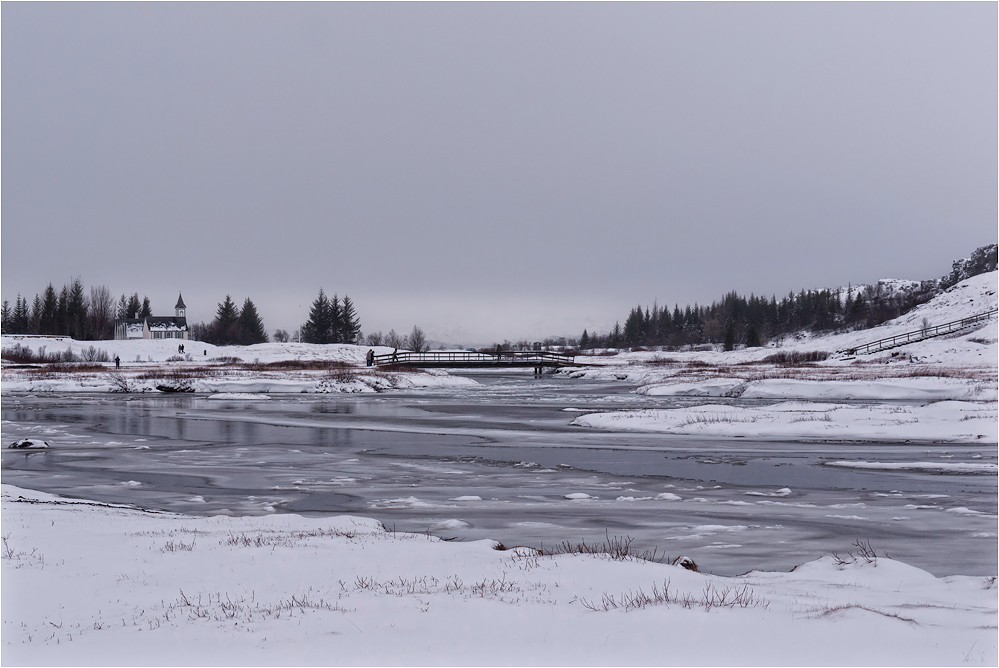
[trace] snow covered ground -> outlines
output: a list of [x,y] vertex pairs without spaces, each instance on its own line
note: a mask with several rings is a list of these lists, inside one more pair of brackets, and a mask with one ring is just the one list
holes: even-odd
[[[47,369],[41,364],[32,369],[4,362],[3,389],[9,392],[156,392],[159,386],[175,388],[179,391],[214,394],[329,393],[356,393],[414,389],[467,387],[477,385],[472,379],[453,376],[442,370],[384,371],[366,367],[363,361],[368,347],[340,344],[321,345],[293,343],[277,343],[222,347],[196,342],[185,342],[186,354],[179,354],[177,340],[141,340],[84,342],[62,337],[41,337],[10,335],[1,337],[4,349],[17,345],[30,348],[35,354],[68,351],[79,357],[91,347],[123,360],[121,371],[115,371],[113,362],[96,364],[99,370]],[[297,362],[320,365],[331,362],[346,366],[329,370],[320,368],[304,369],[273,368],[266,365],[282,362]],[[392,348],[374,347],[376,354],[391,352]]]
[[734,578],[705,575],[675,565],[597,554],[540,555],[527,548],[499,550],[493,541],[454,543],[423,535],[388,532],[374,521],[351,517],[312,519],[295,516],[197,518],[64,499],[3,485],[3,664],[146,665],[183,664],[247,665],[368,664],[563,664],[976,665],[995,665],[998,660],[996,578],[957,576],[941,578],[854,545],[785,573],[752,572]]
[[[631,352],[592,359],[592,368],[563,371],[576,378],[612,379],[635,384],[637,393],[649,396],[759,399],[785,401],[769,406],[729,407],[714,403],[657,410],[624,411],[582,415],[573,421],[574,425],[605,429],[766,438],[906,441],[922,439],[949,442],[999,442],[997,426],[997,325],[995,319],[974,330],[922,341],[878,354],[854,358],[834,353],[847,347],[921,328],[925,318],[932,326],[996,308],[996,271],[967,279],[909,313],[873,329],[823,336],[806,336],[761,348],[730,351]],[[827,360],[791,367],[764,360],[777,352],[804,353],[814,351],[831,353]]]
[[883,404],[862,405],[787,401],[765,406],[740,407],[714,404],[672,409],[652,409],[589,414],[578,417],[571,423],[580,426],[619,430],[648,431],[728,437],[745,437],[800,440],[807,439],[870,440],[893,442],[924,440],[952,443],[999,442],[998,415],[995,403],[947,401],[915,406]]

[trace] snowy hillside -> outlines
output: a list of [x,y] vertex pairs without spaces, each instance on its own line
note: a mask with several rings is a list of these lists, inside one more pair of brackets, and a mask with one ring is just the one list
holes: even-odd
[[[951,287],[930,301],[895,319],[873,328],[859,331],[814,338],[800,348],[815,350],[822,344],[825,350],[840,350],[883,338],[921,329],[924,325],[935,326],[997,309],[997,272],[993,271],[967,279]],[[905,350],[908,354],[922,357],[929,356],[924,361],[936,361],[954,364],[978,364],[996,360],[996,321],[993,320],[982,328],[953,337],[943,337],[910,344]]]
[[[777,352],[799,352],[822,351],[832,353],[879,339],[922,329],[924,318],[930,327],[996,309],[999,272],[994,271],[964,280],[945,291],[928,302],[897,318],[872,328],[841,333],[818,335],[807,332],[775,341],[759,348],[745,348],[724,352],[719,346],[707,351],[686,351],[622,353],[612,356],[582,356],[577,360],[594,365],[620,366],[632,362],[645,362],[657,355],[684,360],[697,359],[710,362],[735,364],[760,360]],[[911,344],[899,350],[923,360],[955,365],[994,366],[999,350],[996,346],[996,321],[992,320],[978,329]],[[864,358],[869,360],[892,355],[891,351]]]
[[[999,442],[997,367],[997,326],[995,318],[974,330],[933,338],[872,355],[844,356],[834,352],[921,328],[956,320],[996,308],[997,271],[962,281],[913,311],[873,329],[822,336],[804,336],[768,346],[731,351],[641,352],[577,359],[593,364],[591,368],[562,370],[573,377],[635,384],[636,393],[652,397],[703,397],[717,400],[703,405],[592,413],[574,418],[573,425],[590,428],[709,436],[799,440],[820,439],[880,441]],[[735,407],[716,403],[728,397],[784,402],[772,405]],[[776,355],[788,357],[818,352],[829,357],[806,363],[783,363]]]

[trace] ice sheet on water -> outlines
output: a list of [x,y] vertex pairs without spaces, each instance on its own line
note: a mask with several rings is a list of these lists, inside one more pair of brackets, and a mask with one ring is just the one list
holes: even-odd
[[213,400],[268,400],[272,398],[268,394],[262,393],[234,392],[223,392],[210,395],[206,398]]
[[413,496],[390,499],[383,499],[370,501],[368,505],[373,508],[382,509],[421,508],[441,508],[456,507],[451,505],[434,503],[425,501]]
[[825,462],[825,466],[862,469],[887,470],[907,470],[942,473],[986,474],[991,476],[999,471],[999,465],[993,463],[963,462],[883,462],[838,460]]
[[794,492],[789,488],[782,488],[773,492],[769,492],[750,491],[744,492],[745,495],[771,497],[785,497],[789,496]]

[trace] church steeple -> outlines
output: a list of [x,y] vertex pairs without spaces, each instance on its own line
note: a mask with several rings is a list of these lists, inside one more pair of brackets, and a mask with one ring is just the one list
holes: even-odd
[[181,294],[179,293],[178,301],[175,306],[175,313],[177,318],[186,318],[186,306],[184,302]]

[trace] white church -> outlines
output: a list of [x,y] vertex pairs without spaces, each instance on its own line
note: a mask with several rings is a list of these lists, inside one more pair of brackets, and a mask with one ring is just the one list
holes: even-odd
[[180,294],[179,295],[174,316],[149,316],[144,318],[118,319],[115,324],[115,340],[140,339],[189,339],[189,332],[186,320],[186,306]]

